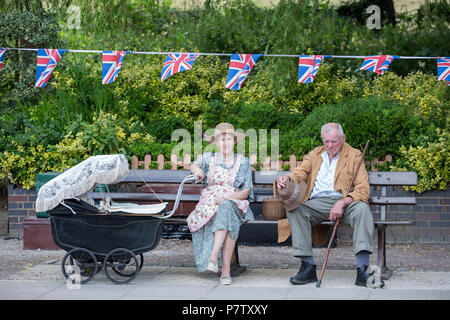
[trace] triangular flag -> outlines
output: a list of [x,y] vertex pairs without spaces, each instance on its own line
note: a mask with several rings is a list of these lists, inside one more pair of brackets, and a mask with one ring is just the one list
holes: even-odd
[[6,53],[6,48],[0,48],[0,70],[1,70],[3,63],[4,58]]
[[118,75],[123,62],[124,58],[127,53],[124,51],[103,51],[102,56],[102,84],[109,84],[115,81]]
[[168,54],[164,63],[163,68],[161,74],[161,81],[162,81],[171,76],[177,73],[192,69],[193,65],[195,61],[199,56],[199,54]]
[[387,70],[390,65],[390,63],[394,60],[398,58],[397,56],[387,55],[379,55],[377,56],[366,56],[360,68],[360,70],[368,70],[382,75]]
[[63,54],[69,50],[63,49],[38,49],[37,60],[36,78],[35,87],[45,87],[51,75],[57,64],[60,60]]
[[256,62],[261,56],[260,54],[232,54],[230,60],[229,69],[227,78],[226,83],[226,88],[234,90],[239,90],[248,75]]
[[323,55],[301,55],[299,59],[299,63],[298,82],[301,83],[309,83],[313,82],[319,69],[321,63],[323,59]]
[[447,85],[449,85],[450,83],[450,57],[438,57],[437,60],[437,70],[438,80],[442,80],[447,81]]

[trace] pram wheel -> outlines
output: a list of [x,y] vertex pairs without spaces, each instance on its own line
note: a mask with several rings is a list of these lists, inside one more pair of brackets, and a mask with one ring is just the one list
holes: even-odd
[[[137,255],[136,256],[138,260],[139,270],[139,271],[143,268],[144,258],[142,252],[141,254]],[[130,276],[129,274],[125,274],[120,272],[119,268],[117,269],[113,268],[114,271],[118,274],[125,277]],[[128,262],[127,262],[125,263],[130,263]],[[128,261],[130,261],[129,259]]]
[[117,248],[108,253],[109,254],[105,257],[104,264],[104,270],[106,275],[113,283],[118,284],[124,284],[129,282],[133,280],[138,274],[143,261],[142,259],[140,264],[137,257],[132,251],[125,248]]
[[98,270],[98,266],[96,257],[92,252],[84,248],[74,248],[66,253],[61,263],[62,271],[65,278],[73,282],[77,283],[84,284],[91,280],[96,274]]
[[142,253],[138,255],[139,259],[139,272],[142,268],[144,263],[144,257]]

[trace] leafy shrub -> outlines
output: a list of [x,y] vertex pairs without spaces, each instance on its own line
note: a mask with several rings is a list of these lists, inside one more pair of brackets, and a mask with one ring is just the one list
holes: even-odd
[[443,127],[448,125],[449,111],[450,92],[446,86],[444,81],[436,81],[435,75],[425,74],[419,71],[403,77],[388,71],[381,77],[376,77],[373,81],[364,83],[363,96],[381,96],[395,100],[410,108],[418,115],[422,118],[437,124]]
[[[49,171],[61,171],[75,165],[90,156],[101,154],[109,154],[122,153],[131,156],[133,151],[138,151],[142,153],[160,152],[162,150],[154,150],[154,144],[155,138],[143,131],[144,125],[133,117],[126,119],[118,119],[117,115],[101,112],[93,115],[93,122],[82,121],[81,114],[77,116],[71,125],[67,128],[68,132],[59,140],[50,144],[47,139],[41,135],[46,132],[44,126],[39,135],[30,128],[21,134],[16,134],[2,139],[7,142],[7,146],[0,154],[0,179],[8,178],[10,182],[20,184],[27,188],[31,188],[35,182],[35,177],[37,173]],[[139,146],[148,146],[148,150],[139,149]]]
[[169,116],[189,118],[195,118],[199,116],[203,106],[210,99],[221,97],[226,88],[220,84],[226,76],[227,64],[222,62],[218,57],[199,57],[192,70],[175,74],[163,81],[159,80],[163,63],[163,57],[157,57],[148,57],[144,60],[129,61],[125,68],[121,69],[120,76],[114,86],[114,93],[117,99],[128,101],[128,108],[131,113],[145,114],[148,119],[155,118],[165,118]]
[[370,16],[370,13],[367,13],[366,10],[370,5],[376,5],[380,7],[381,19],[382,24],[386,23],[390,23],[389,18],[389,12],[386,3],[386,1],[382,0],[361,0],[359,1],[347,1],[338,7],[336,11],[337,11],[339,15],[352,18],[353,19],[363,26],[366,25],[367,18]]
[[[289,58],[290,61],[285,61],[280,65],[274,62],[261,64],[258,68],[254,68],[244,84],[239,91],[228,91],[224,93],[223,100],[227,105],[265,103],[280,107],[280,109],[303,115],[308,114],[315,106],[326,104],[337,103],[349,97],[359,96],[361,93],[360,85],[357,79],[347,76],[344,71],[331,60],[325,60],[322,64],[317,74],[316,78],[312,84],[298,84],[298,59]],[[274,73],[284,74],[282,81],[274,77]]]
[[228,122],[233,124],[236,129],[241,129],[245,130],[252,129],[267,129],[296,128],[303,119],[303,117],[297,113],[291,112],[266,103],[256,103],[232,105],[228,105],[219,101],[212,101],[205,106],[202,119],[204,120],[204,127],[213,128],[220,122]]
[[[53,48],[61,48],[65,44],[58,38],[59,26],[55,15],[45,11],[41,8],[37,9],[32,12],[18,10],[19,5],[18,1],[13,8],[0,13],[0,43],[2,47]],[[6,90],[1,90],[2,96],[0,96],[0,108],[13,108],[17,105],[17,101],[26,100],[34,100],[35,96],[39,95],[40,89],[34,87],[35,74],[36,68],[36,52],[30,51],[8,51],[4,58],[4,63],[0,75],[0,80],[1,86],[6,88]],[[34,7],[34,4],[29,6]]]
[[36,143],[32,141],[25,146],[14,141],[10,144],[16,148],[12,151],[6,151],[0,154],[0,179],[8,178],[11,183],[20,184],[26,189],[32,188],[35,183],[35,178],[37,173],[51,171],[60,172],[75,165],[85,159],[89,156],[86,149],[83,145],[82,139],[79,136],[74,138],[68,135],[59,143],[55,145],[44,145]]
[[[93,154],[121,152],[139,157],[162,154],[168,159],[175,144],[170,140],[173,130],[183,128],[192,133],[194,121],[203,121],[203,129],[214,128],[219,122],[226,121],[241,129],[280,129],[280,152],[286,159],[291,153],[301,156],[320,144],[320,128],[325,122],[338,121],[342,123],[349,143],[358,148],[370,139],[368,159],[391,153],[397,158],[405,156],[399,146],[428,149],[429,144],[438,143],[437,128],[448,128],[450,92],[443,82],[436,81],[436,60],[396,60],[383,76],[358,70],[361,62],[357,59],[324,59],[314,83],[307,85],[297,83],[298,58],[264,57],[260,59],[239,91],[225,89],[229,57],[201,56],[190,71],[178,73],[164,81],[159,80],[164,59],[163,55],[128,55],[114,84],[101,85],[101,54],[66,54],[53,73],[49,86],[42,90],[34,90],[35,53],[19,51],[19,63],[11,63],[15,57],[9,52],[0,75],[1,105],[4,109],[17,107],[15,113],[3,112],[0,116],[0,177],[10,177],[12,182],[31,186],[36,172],[63,169]],[[183,51],[198,52],[309,54],[396,54],[422,56],[440,56],[449,51],[447,11],[448,0],[438,1],[441,19],[433,19],[432,10],[422,10],[416,20],[402,15],[396,27],[384,26],[375,32],[340,16],[326,4],[315,1],[280,0],[273,8],[259,8],[250,0],[225,1],[215,0],[207,1],[204,7],[186,11],[171,8],[169,1],[111,1],[101,0],[93,4],[88,1],[79,2],[83,12],[82,29],[77,31],[63,30],[59,34],[75,48],[83,49],[104,48],[119,50]],[[12,13],[17,2],[6,1],[9,7],[0,9],[0,41],[12,48],[19,36],[19,46],[28,46],[27,39],[36,47],[63,47],[56,34],[58,27],[56,17],[49,13],[38,12],[35,2],[29,4],[34,12]],[[65,13],[69,1],[51,3]],[[67,18],[63,14],[59,16],[62,25]],[[20,80],[16,83],[16,72],[20,73]],[[45,92],[39,97],[35,96],[36,92]],[[46,21],[41,25],[36,25],[36,21]],[[14,29],[20,19],[20,28]]]
[[329,122],[337,122],[341,124],[346,135],[346,142],[356,148],[362,149],[368,139],[370,144],[366,153],[366,159],[380,158],[389,153],[395,156],[399,156],[399,147],[403,144],[409,144],[409,132],[414,129],[421,131],[417,116],[407,107],[388,99],[377,97],[351,99],[341,103],[316,107],[305,119],[297,129],[281,133],[280,149],[285,153],[301,156],[307,153],[314,147],[322,144],[320,134],[322,125]]
[[173,27],[174,31],[183,29],[187,37],[184,38],[204,52],[249,52],[247,53],[257,52],[266,45],[264,34],[265,30],[261,26],[261,22],[264,18],[267,11],[255,5],[254,1],[244,0],[235,0],[227,3],[222,1],[215,0],[211,1],[207,1],[207,5],[202,9],[184,13],[180,12],[177,13],[178,21]]
[[155,138],[149,134],[132,133],[127,141],[127,145],[124,147],[125,151],[129,156],[134,155],[138,157],[139,159],[143,159],[145,155],[150,154],[152,157],[152,161],[155,161],[160,154],[164,155],[165,159],[170,159],[171,150],[175,144],[173,143],[169,144],[163,143],[159,143],[155,142]]
[[439,189],[440,190],[446,190],[450,179],[450,143],[450,131],[447,129],[442,130],[437,127],[436,131],[438,139],[427,142],[425,146],[420,145],[416,147],[410,146],[401,146],[400,150],[403,158],[397,160],[395,164],[391,166],[391,171],[415,171],[418,175],[418,185],[404,188],[408,190],[414,190],[420,193],[427,190]]

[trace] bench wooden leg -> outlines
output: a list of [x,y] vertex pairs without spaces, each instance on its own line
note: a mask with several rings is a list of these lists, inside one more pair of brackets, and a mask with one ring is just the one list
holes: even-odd
[[242,266],[239,264],[238,245],[237,243],[236,243],[231,260],[230,273],[232,277],[235,277],[241,274],[247,270],[247,268],[246,266]]
[[377,224],[378,251],[377,264],[380,269],[381,273],[381,279],[384,280],[388,280],[392,275],[392,270],[388,269],[386,265],[386,230],[387,226],[382,224]]

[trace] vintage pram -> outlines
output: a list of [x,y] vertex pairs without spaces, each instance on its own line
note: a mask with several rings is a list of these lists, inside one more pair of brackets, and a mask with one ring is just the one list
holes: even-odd
[[123,180],[128,174],[128,162],[123,154],[94,156],[65,171],[42,186],[38,193],[36,201],[36,211],[46,211],[50,217],[53,240],[61,248],[67,252],[61,262],[62,272],[65,278],[74,283],[87,283],[99,272],[103,270],[108,278],[114,283],[119,284],[127,283],[133,280],[142,268],[144,261],[143,253],[150,251],[158,245],[161,236],[164,219],[170,218],[177,209],[184,184],[195,180],[194,176],[190,175],[185,178],[179,186],[177,196],[172,210],[168,213],[166,201],[160,204],[141,205],[132,203],[113,203],[108,197],[96,205],[84,195],[89,191],[93,190],[97,184],[115,184]]

